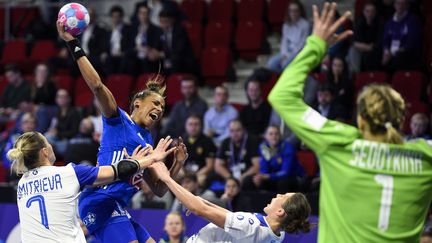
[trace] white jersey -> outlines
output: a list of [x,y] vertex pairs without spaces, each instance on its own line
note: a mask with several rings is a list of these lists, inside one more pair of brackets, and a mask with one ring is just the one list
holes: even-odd
[[221,228],[212,223],[209,224],[202,228],[199,232],[188,239],[187,243],[204,243],[208,242],[219,243],[274,243],[282,242],[285,235],[282,231],[278,237],[269,227],[268,224],[263,215],[243,212],[231,212],[227,214],[225,222],[224,229]]
[[60,242],[64,243],[73,242],[86,243],[85,238],[80,226],[78,219],[77,210],[78,198],[80,191],[84,186],[93,184],[100,168],[80,165],[71,164],[62,167],[48,166],[42,166],[24,173],[18,184],[17,193],[17,202],[21,227],[22,243],[43,243]]

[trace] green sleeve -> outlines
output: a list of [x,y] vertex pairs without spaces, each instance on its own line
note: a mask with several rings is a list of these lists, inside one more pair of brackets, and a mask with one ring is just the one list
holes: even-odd
[[290,128],[306,145],[318,154],[322,153],[330,146],[348,144],[360,136],[358,130],[354,127],[334,121],[328,120],[303,102],[303,93],[304,81],[311,70],[319,64],[326,52],[326,44],[321,38],[312,35],[307,40],[306,44],[302,50],[285,70],[272,90],[268,97],[269,102]]

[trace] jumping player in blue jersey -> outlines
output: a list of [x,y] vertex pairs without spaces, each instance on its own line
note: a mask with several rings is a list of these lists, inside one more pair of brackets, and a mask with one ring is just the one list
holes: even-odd
[[[138,145],[146,146],[154,144],[149,130],[162,117],[165,106],[164,94],[165,88],[158,79],[147,81],[147,88],[135,94],[132,99],[130,107],[131,115],[119,108],[111,92],[102,82],[99,76],[85,55],[78,40],[64,30],[64,25],[57,21],[57,28],[59,35],[66,43],[70,52],[77,63],[83,77],[99,103],[99,108],[103,116],[103,131],[98,159],[99,165],[113,164],[125,158],[124,146],[129,153]],[[143,173],[136,173],[129,182],[117,182],[103,187],[87,189],[82,192],[79,201],[79,213],[88,230],[103,242],[125,243],[130,242],[155,242],[144,228],[132,219],[124,207],[128,205],[131,198],[138,190],[138,184],[144,179],[156,195],[161,196],[165,194],[168,189],[165,184],[157,179],[154,170],[150,165]],[[181,138],[173,156],[173,164],[170,169],[171,176],[176,177],[187,156],[186,149]]]

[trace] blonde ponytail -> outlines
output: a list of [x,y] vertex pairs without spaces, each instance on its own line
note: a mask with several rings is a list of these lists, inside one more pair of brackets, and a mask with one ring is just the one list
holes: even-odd
[[12,148],[14,149],[9,150],[7,154],[7,158],[12,162],[12,167],[11,165],[12,170],[10,171],[14,171],[18,174],[22,174],[27,171],[27,169],[24,164],[24,155],[21,150],[17,148]]
[[401,126],[403,122],[405,114],[405,103],[400,94],[387,85],[381,85],[373,84],[364,88],[358,97],[357,102],[357,109],[360,115],[368,124],[371,133],[375,135],[385,135],[385,142],[388,143],[399,144],[403,143],[403,139],[398,130]]
[[14,144],[13,148],[7,152],[7,156],[10,161],[12,161],[12,169],[18,174],[22,174],[29,170],[34,168],[38,166],[39,160],[39,151],[47,146],[46,141],[43,135],[37,132],[26,132],[19,137]]

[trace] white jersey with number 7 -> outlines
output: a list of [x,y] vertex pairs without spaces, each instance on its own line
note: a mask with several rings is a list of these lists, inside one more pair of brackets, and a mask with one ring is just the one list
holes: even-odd
[[24,173],[18,184],[17,193],[17,199],[21,229],[22,239],[22,243],[41,243],[60,242],[64,243],[73,242],[85,243],[86,241],[78,220],[77,211],[78,198],[80,190],[85,186],[93,184],[97,176],[99,168],[95,167],[78,165],[71,164],[63,167],[47,166],[43,166],[36,168]]

